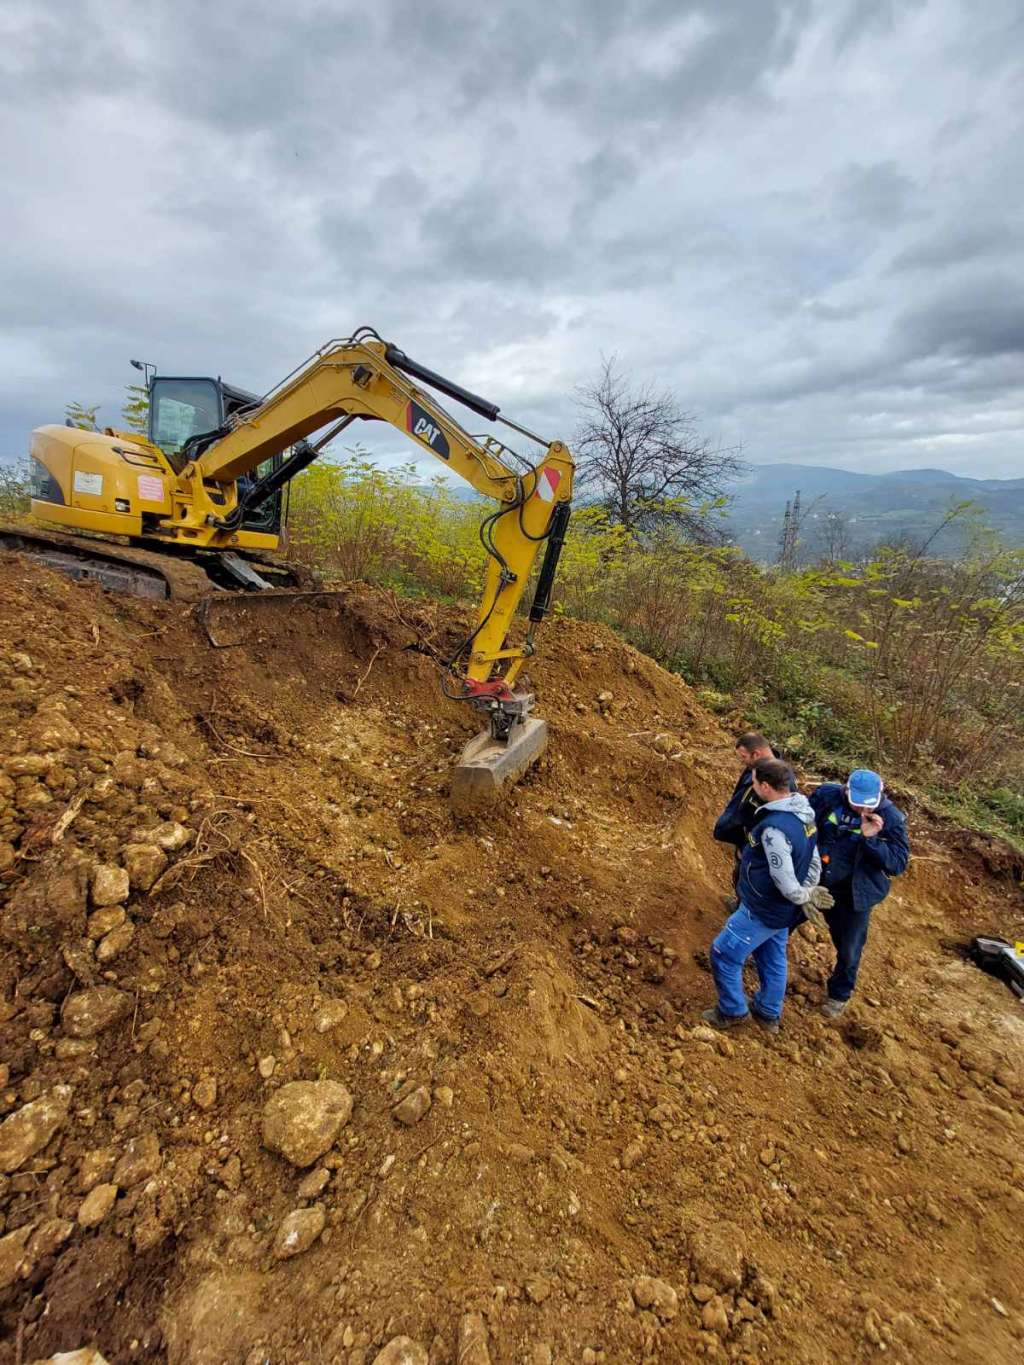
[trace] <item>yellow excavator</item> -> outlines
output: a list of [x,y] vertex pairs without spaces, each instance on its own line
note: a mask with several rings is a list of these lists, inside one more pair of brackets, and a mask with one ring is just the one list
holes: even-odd
[[[523,773],[545,748],[546,725],[530,715],[533,697],[513,686],[525,661],[534,653],[534,630],[550,609],[552,586],[569,517],[574,467],[567,445],[544,439],[500,414],[499,407],[419,364],[368,327],[329,342],[261,398],[216,379],[152,375],[149,381],[149,435],[48,424],[32,432],[32,520],[66,529],[0,527],[0,547],[35,553],[55,568],[142,596],[201,598],[200,610],[231,589],[279,596],[304,585],[293,567],[273,560],[281,541],[281,492],[340,432],[358,420],[386,421],[499,505],[484,516],[479,534],[489,556],[484,591],[474,627],[444,665],[446,694],[487,713],[490,727],[466,746],[455,772],[453,799],[465,808],[481,804]],[[536,459],[528,459],[490,435],[471,435],[426,389],[434,390],[544,448]],[[542,545],[544,552],[523,644],[509,644],[509,630]]]

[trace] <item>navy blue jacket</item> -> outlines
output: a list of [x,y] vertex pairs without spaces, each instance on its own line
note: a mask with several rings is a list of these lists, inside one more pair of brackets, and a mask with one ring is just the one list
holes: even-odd
[[868,912],[885,898],[890,888],[890,878],[902,874],[909,863],[910,849],[904,813],[885,797],[875,812],[883,819],[883,827],[876,836],[866,840],[860,833],[861,817],[848,806],[844,787],[837,783],[828,783],[818,787],[809,798],[817,818],[818,844],[823,864],[821,883],[834,893],[838,905],[862,913]]
[[[745,846],[757,812],[763,803],[752,787],[753,772],[752,768],[744,768],[736,782],[731,798],[713,828],[713,837],[718,841],[734,845],[740,851]],[[790,785],[791,792],[795,792],[797,788],[794,780]]]
[[740,902],[763,923],[773,928],[793,928],[804,919],[803,909],[785,897],[772,880],[766,853],[759,837],[766,827],[778,828],[790,842],[795,877],[802,884],[808,875],[816,846],[814,827],[806,825],[798,816],[788,811],[761,809],[755,811],[753,826],[742,853],[737,891]]

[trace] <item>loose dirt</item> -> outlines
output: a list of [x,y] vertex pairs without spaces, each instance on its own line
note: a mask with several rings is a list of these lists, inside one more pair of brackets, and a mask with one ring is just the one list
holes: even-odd
[[212,609],[213,647],[195,608],[110,597],[9,556],[0,560],[0,1117],[0,1365],[94,1344],[110,1362],[165,1361],[183,1365],[411,1362],[857,1361],[1012,1362],[1024,1354],[1021,1225],[1024,1214],[1023,1013],[1005,987],[963,962],[958,948],[979,931],[1024,938],[1020,859],[910,809],[913,867],[876,914],[856,1003],[836,1027],[816,1013],[831,954],[809,926],[793,935],[791,988],[782,1034],[713,1035],[698,1018],[713,997],[705,952],[725,913],[729,859],[708,832],[735,776],[730,739],[683,684],[603,629],[560,619],[545,627],[532,678],[553,736],[547,756],[496,812],[458,823],[446,803],[451,763],[477,720],[441,694],[433,657],[464,630],[469,616],[354,585],[336,596]]

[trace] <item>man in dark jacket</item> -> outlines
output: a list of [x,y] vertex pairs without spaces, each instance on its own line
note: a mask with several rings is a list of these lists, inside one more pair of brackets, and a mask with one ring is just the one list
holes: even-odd
[[845,786],[836,782],[821,785],[809,798],[817,818],[819,849],[823,862],[822,882],[834,895],[836,905],[825,914],[837,956],[835,969],[830,977],[822,1013],[834,1019],[843,1012],[853,992],[869,928],[871,910],[888,895],[891,877],[903,874],[909,862],[910,850],[904,814],[885,796],[882,778],[872,770],[858,769],[851,773]]
[[[719,997],[716,1005],[702,1014],[703,1020],[722,1030],[744,1023],[751,1016],[769,1032],[778,1032],[787,977],[788,932],[805,918],[802,907],[831,907],[832,896],[818,885],[821,865],[816,846],[814,813],[805,796],[792,793],[793,772],[783,761],[774,758],[758,760],[752,771],[753,788],[760,802],[741,858],[738,888],[740,903],[712,944],[710,962]],[[753,955],[761,987],[749,1006],[742,985],[743,964]]]
[[[764,735],[759,732],[747,732],[737,739],[735,747],[737,755],[744,765],[728,803],[714,826],[713,837],[718,841],[734,845],[735,859],[732,877],[734,890],[737,886],[741,856],[758,810],[763,803],[757,794],[752,781],[754,765],[761,760],[778,757]],[[796,793],[795,777],[789,791]]]

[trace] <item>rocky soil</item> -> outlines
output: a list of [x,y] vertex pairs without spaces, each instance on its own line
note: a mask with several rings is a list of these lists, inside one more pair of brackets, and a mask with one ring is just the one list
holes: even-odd
[[559,620],[546,627],[533,679],[553,736],[549,754],[497,813],[459,823],[447,807],[449,765],[476,721],[441,695],[433,659],[467,618],[355,586],[332,598],[214,607],[206,630],[194,609],[115,598],[8,557],[0,565],[0,1365],[95,1346],[108,1362],[166,1361],[181,1365],[412,1365],[722,1360],[1008,1362],[1024,1357],[1020,1230],[1024,1219],[1024,1013],[1006,989],[964,962],[960,947],[979,931],[1024,938],[1020,860],[910,809],[915,861],[877,915],[855,1007],[834,1026],[816,1012],[830,953],[809,925],[794,935],[792,989],[781,1034],[716,1035],[698,1022],[712,995],[705,951],[723,917],[729,860],[708,829],[735,776],[730,740],[682,683],[602,629]]

